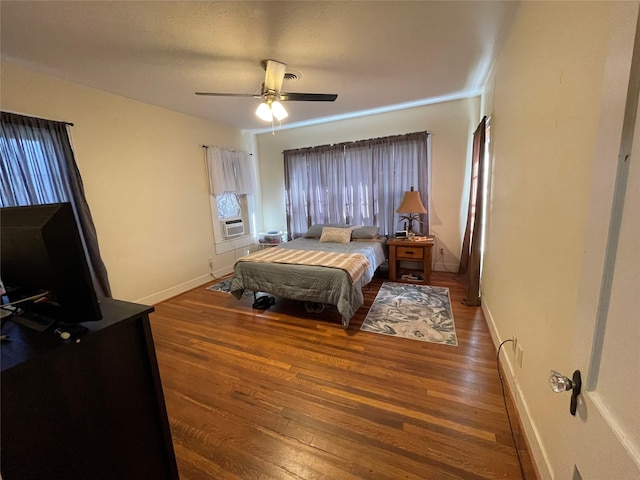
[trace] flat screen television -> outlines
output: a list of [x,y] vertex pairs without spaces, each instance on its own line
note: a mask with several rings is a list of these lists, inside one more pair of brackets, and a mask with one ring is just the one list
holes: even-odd
[[10,307],[2,310],[13,310],[14,314],[7,319],[38,330],[44,330],[55,323],[70,325],[100,320],[102,316],[72,206],[69,202],[50,204],[0,208],[0,277],[5,288]]

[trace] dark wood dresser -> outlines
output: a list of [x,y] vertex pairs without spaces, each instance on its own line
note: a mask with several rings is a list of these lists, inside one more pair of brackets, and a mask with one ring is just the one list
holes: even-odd
[[101,321],[84,323],[89,332],[79,337],[64,340],[51,329],[44,332],[37,332],[7,321],[2,325],[2,334],[10,337],[1,344],[1,472],[3,480],[90,479],[179,479],[148,315],[154,308],[111,299],[103,299],[100,304],[103,316]]

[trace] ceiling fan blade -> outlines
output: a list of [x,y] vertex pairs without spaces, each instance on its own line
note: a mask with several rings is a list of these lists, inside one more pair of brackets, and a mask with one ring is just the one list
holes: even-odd
[[217,96],[236,97],[240,97],[261,98],[262,96],[263,95],[255,94],[249,94],[229,93],[225,93],[203,92],[195,92],[196,95],[207,96]]
[[338,94],[328,94],[306,93],[280,93],[280,100],[283,101],[336,101]]
[[263,93],[270,92],[280,93],[284,78],[286,66],[285,64],[274,60],[264,60],[266,70],[264,83],[263,86]]

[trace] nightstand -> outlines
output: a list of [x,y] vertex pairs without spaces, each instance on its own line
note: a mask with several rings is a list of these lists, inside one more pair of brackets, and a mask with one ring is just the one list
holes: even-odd
[[[412,241],[408,239],[390,239],[387,243],[389,250],[389,281],[423,284],[429,284],[431,272],[431,250],[434,244],[433,237],[428,237],[426,241]],[[421,276],[422,279],[413,280],[411,279],[402,279],[402,275],[411,275],[415,277]],[[410,266],[404,266],[410,262]]]

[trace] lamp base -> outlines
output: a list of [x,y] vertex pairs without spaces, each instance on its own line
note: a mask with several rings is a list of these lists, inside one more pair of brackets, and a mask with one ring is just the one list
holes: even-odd
[[415,231],[413,228],[413,223],[411,219],[408,221],[408,225],[407,232],[409,235],[421,235],[421,232],[419,231]]

